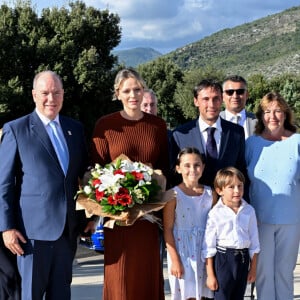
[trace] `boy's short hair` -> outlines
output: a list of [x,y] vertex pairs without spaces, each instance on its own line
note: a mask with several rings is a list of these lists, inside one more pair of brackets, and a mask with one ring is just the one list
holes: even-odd
[[242,172],[236,168],[234,167],[227,167],[218,171],[215,178],[214,183],[215,190],[216,189],[222,189],[228,185],[233,181],[234,177],[237,177],[244,185],[245,183],[245,178]]

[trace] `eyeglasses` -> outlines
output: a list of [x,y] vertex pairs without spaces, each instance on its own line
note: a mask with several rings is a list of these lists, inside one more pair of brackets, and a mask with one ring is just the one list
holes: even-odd
[[224,91],[228,96],[232,96],[234,93],[235,91],[237,95],[243,95],[245,93],[246,89],[227,89],[229,90],[224,90]]

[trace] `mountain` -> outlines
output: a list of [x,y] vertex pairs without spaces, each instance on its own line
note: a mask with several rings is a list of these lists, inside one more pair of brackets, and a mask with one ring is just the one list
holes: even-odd
[[199,68],[210,66],[223,70],[227,74],[239,74],[246,77],[252,74],[262,73],[265,77],[270,78],[281,73],[289,72],[293,73],[300,74],[300,5],[276,14],[265,17],[249,23],[229,29],[222,30],[198,41],[177,49],[165,55],[184,70]]
[[156,58],[162,55],[161,53],[151,48],[147,48],[140,47],[127,50],[117,50],[113,51],[114,56],[115,55],[119,57],[118,58],[119,63],[124,64],[127,66],[136,67],[137,65],[145,63],[155,59]]
[[[183,70],[188,70],[198,68],[204,68],[210,66],[222,70],[227,74],[239,74],[247,78],[249,75],[262,73],[267,79],[283,73],[293,73],[300,74],[300,5],[276,14],[271,15],[233,28],[222,30],[209,36],[164,55],[175,63]],[[116,50],[112,53],[118,56],[119,62],[129,66],[135,67],[153,60],[163,55],[152,48],[144,48],[140,47],[127,50]]]

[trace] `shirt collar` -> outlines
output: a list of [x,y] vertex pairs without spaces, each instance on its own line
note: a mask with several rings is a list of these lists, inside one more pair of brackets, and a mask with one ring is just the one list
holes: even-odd
[[231,112],[226,109],[225,110],[225,119],[230,121],[235,120],[235,118],[238,114],[241,118],[241,122],[245,122],[244,121],[246,118],[246,113],[244,108],[240,113],[239,113],[235,115],[231,113]]
[[[219,197],[219,199],[216,204],[216,206],[223,206],[224,208],[224,206],[228,207],[223,203],[222,198],[223,197]],[[239,211],[244,208],[247,204],[247,203],[242,197],[241,202],[241,204],[239,208]],[[228,208],[230,209],[229,206]]]
[[217,121],[212,125],[211,126],[204,121],[201,117],[200,115],[199,117],[199,123],[200,131],[202,132],[207,131],[205,130],[209,127],[215,127],[217,130],[222,131],[220,117],[218,117]]
[[[53,120],[51,120],[49,119],[43,115],[36,109],[35,110],[38,116],[41,120],[45,127],[46,126]],[[53,121],[55,121],[60,125],[59,119],[59,115],[57,115]]]

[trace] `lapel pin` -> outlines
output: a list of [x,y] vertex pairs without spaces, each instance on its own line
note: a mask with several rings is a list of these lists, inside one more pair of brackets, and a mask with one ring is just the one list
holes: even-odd
[[68,135],[70,135],[71,137],[72,133],[71,131],[70,131],[68,131]]

